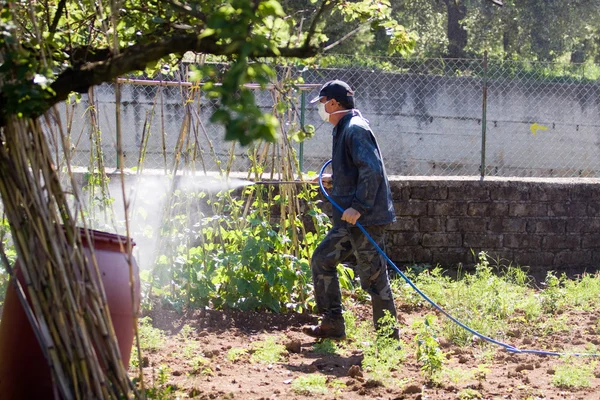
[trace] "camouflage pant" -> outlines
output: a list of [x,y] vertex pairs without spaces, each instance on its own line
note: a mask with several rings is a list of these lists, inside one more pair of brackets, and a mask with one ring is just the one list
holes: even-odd
[[[311,260],[311,265],[317,308],[319,313],[335,317],[342,314],[341,293],[337,273],[337,265],[354,253],[357,260],[356,272],[359,277],[362,288],[370,294],[372,301],[374,326],[378,327],[377,321],[384,316],[384,310],[388,310],[392,316],[396,318],[396,311],[389,283],[386,260],[378,251],[359,228],[341,226],[333,228],[315,250]],[[378,225],[364,227],[376,243],[384,250],[385,226]]]

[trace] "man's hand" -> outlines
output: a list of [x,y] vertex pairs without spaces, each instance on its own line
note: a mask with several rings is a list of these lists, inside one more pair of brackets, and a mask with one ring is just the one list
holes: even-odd
[[340,220],[345,221],[353,225],[355,225],[357,221],[360,217],[362,215],[358,211],[351,207],[344,211],[342,216]]
[[[323,186],[327,189],[331,189],[333,184],[333,180],[331,176],[332,175],[325,175],[325,173],[322,177]],[[319,183],[319,177],[315,177],[311,182],[315,183]]]

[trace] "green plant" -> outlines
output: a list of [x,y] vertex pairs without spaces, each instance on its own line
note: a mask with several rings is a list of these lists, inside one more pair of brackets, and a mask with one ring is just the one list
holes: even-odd
[[354,279],[355,277],[354,270],[342,264],[338,264],[337,269],[340,287],[347,290],[354,290]]
[[250,358],[252,362],[258,363],[269,364],[279,362],[283,360],[283,355],[285,351],[285,346],[277,343],[274,337],[268,337],[265,341],[257,342],[253,343],[253,352]]
[[152,320],[149,316],[138,319],[138,330],[140,338],[140,346],[142,350],[146,350],[150,351],[159,349],[163,344],[165,339],[164,332],[159,329],[152,326]]
[[241,348],[230,348],[227,353],[227,357],[230,362],[236,362],[248,354],[248,350]]
[[558,278],[552,271],[548,271],[544,282],[545,288],[540,294],[541,298],[542,308],[544,313],[551,314],[555,314],[559,307],[564,294],[560,284],[564,280],[564,276]]
[[316,353],[325,354],[335,354],[339,349],[338,345],[333,341],[329,339],[326,339],[320,342],[316,342],[313,346],[314,350]]
[[600,274],[597,273],[593,274],[585,273],[578,279],[563,279],[564,296],[563,301],[565,305],[571,306],[577,309],[586,310],[590,310],[596,307],[600,304]]
[[457,398],[460,400],[466,400],[479,399],[483,398],[482,394],[478,391],[474,389],[468,388],[464,389],[463,389],[457,394]]
[[[316,207],[313,199],[317,193],[307,188],[293,195],[274,194],[273,188],[255,187],[245,190],[242,198],[233,198],[230,192],[218,193],[210,202],[214,215],[201,215],[191,230],[187,226],[187,218],[170,218],[170,223],[164,227],[161,236],[166,238],[172,255],[163,254],[157,258],[155,278],[158,284],[164,282],[170,285],[171,300],[186,298],[191,303],[199,306],[226,307],[246,310],[267,309],[277,312],[288,310],[301,311],[311,307],[312,286],[309,262],[310,254],[325,233],[329,223],[327,217]],[[275,204],[287,207],[299,200],[306,201],[310,207],[308,213],[315,221],[316,232],[306,231],[299,215],[291,215],[286,222],[274,223],[270,217],[271,210]],[[174,208],[170,213],[175,216],[180,214]],[[178,194],[182,201],[187,202],[182,194]]]
[[380,327],[378,332],[372,333],[371,329],[368,323],[361,325],[361,335],[363,335],[359,345],[363,352],[364,356],[362,364],[364,370],[381,380],[389,380],[393,371],[397,370],[406,359],[405,342],[397,340],[390,336],[391,332],[397,328],[397,322],[387,311],[385,315],[379,322]]
[[562,315],[551,318],[541,318],[539,324],[537,324],[537,328],[541,331],[541,336],[546,336],[560,332],[568,332],[570,329],[567,315]]
[[189,366],[192,368],[192,374],[213,375],[212,369],[210,366],[210,361],[202,355],[196,355],[198,356],[187,357]]
[[414,339],[417,346],[416,356],[417,361],[421,363],[421,370],[429,381],[433,381],[439,376],[446,358],[439,345],[437,337],[438,333],[435,324],[435,316],[431,315],[427,315],[423,320],[416,321],[413,326],[417,333]]
[[172,385],[169,385],[168,382],[171,376],[171,369],[164,365],[161,365],[158,369],[157,373],[155,375],[155,371],[153,368],[153,385],[146,390],[146,395],[148,399],[159,400],[167,400],[171,399],[174,391]]
[[454,384],[458,384],[466,382],[471,379],[473,375],[472,371],[466,370],[459,368],[444,368],[441,372],[440,379],[448,381]]
[[[3,253],[6,257],[6,261],[11,265],[13,265],[16,259],[16,251],[12,242],[12,238],[10,234],[10,227],[7,220],[4,215],[0,220],[0,247],[3,251]],[[4,265],[5,261],[4,257],[0,257],[0,306],[2,306],[4,301],[5,293],[10,277],[9,277],[7,268],[8,266]]]
[[[139,345],[142,352],[147,351],[155,351],[161,347],[165,340],[164,332],[159,329],[153,327],[151,323],[152,321],[150,317],[144,317],[139,319],[138,318],[138,323]],[[130,366],[134,368],[139,367],[138,347],[135,344],[132,349],[130,360]]]
[[[520,311],[523,305],[530,304],[536,300],[531,288],[527,286],[528,282],[515,267],[492,266],[485,251],[478,254],[478,262],[475,266],[475,272],[466,274],[459,270],[458,279],[454,280],[442,276],[439,271],[434,269],[431,273],[423,273],[418,276],[415,283],[420,287],[422,280],[427,285],[422,289],[427,294],[450,314],[473,329],[487,336],[497,337],[499,332],[505,332],[509,329],[508,321],[509,317]],[[442,332],[446,338],[460,345],[466,345],[472,343],[472,334],[448,319],[443,319],[442,324]],[[535,311],[528,305],[530,315],[534,315]]]
[[324,375],[316,374],[309,374],[296,378],[292,383],[292,389],[295,393],[304,395],[325,394],[329,392],[327,385],[327,379]]
[[181,353],[186,359],[190,359],[194,357],[199,349],[198,343],[194,342],[186,342],[185,345],[181,351]]
[[577,360],[573,357],[565,357],[562,363],[556,366],[554,374],[552,378],[552,384],[558,387],[565,388],[576,388],[589,387],[594,376],[594,370],[598,361],[587,362],[583,360]]
[[190,326],[191,325],[185,324],[181,329],[179,333],[179,336],[185,341],[191,339],[192,335],[195,331],[195,329]]

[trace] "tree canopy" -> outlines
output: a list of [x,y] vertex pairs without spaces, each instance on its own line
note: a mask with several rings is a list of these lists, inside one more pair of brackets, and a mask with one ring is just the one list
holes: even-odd
[[266,60],[270,58],[305,58],[315,56],[327,41],[334,43],[343,41],[345,35],[328,38],[323,29],[333,20],[342,20],[354,29],[364,25],[371,29],[384,29],[390,51],[405,54],[414,47],[414,40],[391,16],[392,9],[388,0],[369,0],[353,1],[331,0],[305,2],[305,8],[298,9],[296,2],[270,0],[113,0],[104,2],[100,0],[48,0],[44,1],[0,0],[0,127],[5,125],[7,116],[37,117],[73,92],[85,93],[91,87],[135,71],[146,71],[150,75],[166,63],[176,63],[188,52],[226,57],[230,67],[223,72],[206,65],[195,69],[192,79],[205,81],[205,89],[221,101],[212,119],[227,126],[226,137],[245,143],[257,138],[273,140],[276,135],[276,120],[258,109],[251,93],[242,86],[250,81],[264,85],[274,76],[274,70]]
[[600,61],[598,34],[600,18],[600,2],[596,0],[502,0],[503,7],[499,7],[496,1],[464,0],[405,0],[393,3],[392,15],[408,30],[413,32],[418,36],[415,54],[428,57],[472,57],[480,55],[486,51],[496,57],[513,60],[596,62]]

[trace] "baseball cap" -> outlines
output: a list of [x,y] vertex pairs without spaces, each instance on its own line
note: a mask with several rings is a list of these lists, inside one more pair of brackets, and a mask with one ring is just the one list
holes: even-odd
[[317,96],[310,101],[311,104],[315,103],[325,97],[329,99],[334,99],[344,105],[354,106],[354,93],[348,84],[340,80],[331,80],[333,81],[326,82],[321,88],[318,96]]

